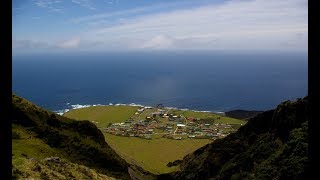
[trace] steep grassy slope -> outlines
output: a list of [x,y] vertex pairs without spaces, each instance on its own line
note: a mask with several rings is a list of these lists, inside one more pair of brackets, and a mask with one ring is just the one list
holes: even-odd
[[247,124],[239,129],[236,133],[232,134],[225,138],[216,141],[203,147],[188,155],[184,158],[180,165],[181,171],[167,175],[158,176],[159,179],[218,179],[305,179],[308,161],[307,153],[308,151],[308,132],[307,105],[308,99],[304,98],[293,102],[287,101],[281,104],[274,110],[267,111],[249,120]]
[[20,164],[13,167],[13,179],[23,179],[27,178],[42,179],[86,179],[109,180],[115,180],[115,178],[110,177],[103,174],[98,173],[94,170],[82,165],[75,164],[63,159],[56,157],[48,157],[40,160],[32,158],[23,157],[19,157]]
[[129,164],[116,154],[105,141],[103,134],[99,131],[95,125],[88,121],[77,121],[64,117],[58,115],[40,108],[28,101],[15,95],[12,96],[13,116],[12,125],[13,133],[13,168],[18,168],[19,165],[28,164],[25,158],[34,159],[41,163],[43,158],[51,156],[57,156],[76,164],[83,165],[96,170],[100,173],[113,177],[125,179],[129,179],[128,168]]

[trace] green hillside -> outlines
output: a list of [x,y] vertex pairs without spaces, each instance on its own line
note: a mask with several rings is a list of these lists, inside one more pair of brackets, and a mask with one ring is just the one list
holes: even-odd
[[[106,176],[124,179],[129,179],[128,169],[129,164],[114,152],[105,141],[103,134],[98,130],[94,124],[88,121],[76,121],[42,109],[28,101],[13,94],[12,99],[13,118],[12,123],[12,152],[13,174],[15,178],[36,178],[42,174],[54,177],[56,175],[63,179],[62,176],[73,179],[79,176],[83,179],[88,179],[85,177],[94,177],[100,174]],[[45,161],[49,157],[57,157],[61,158],[63,162],[67,162],[66,168],[73,167],[74,173],[64,174],[68,172],[57,169],[52,171],[61,171],[60,175],[54,172],[49,171]],[[77,175],[81,169],[75,168],[84,166],[88,167],[88,173],[93,173],[93,175]],[[43,172],[34,168],[35,164],[39,164]]]
[[218,180],[225,179],[306,179],[306,172],[308,168],[308,111],[307,107],[308,103],[308,98],[299,99],[295,102],[287,101],[282,103],[274,110],[267,111],[249,120],[247,124],[239,129],[236,133],[232,134],[225,138],[217,140],[205,146],[186,156],[180,164],[181,171],[173,173],[169,175],[164,175],[157,177],[161,179],[214,179]]
[[49,157],[42,159],[37,159],[25,157],[16,157],[13,161],[14,166],[12,170],[13,174],[13,179],[26,179],[31,177],[35,179],[85,179],[108,180],[114,180],[117,178],[110,177],[103,174],[97,173],[97,171],[89,168],[85,166],[73,163],[64,159],[57,157]]

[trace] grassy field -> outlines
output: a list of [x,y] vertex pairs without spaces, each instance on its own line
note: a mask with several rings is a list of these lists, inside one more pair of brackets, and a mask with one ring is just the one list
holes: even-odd
[[[213,140],[203,139],[190,139],[174,140],[160,137],[163,135],[157,134],[153,136],[152,140],[142,139],[135,137],[125,137],[117,136],[106,133],[104,133],[107,142],[113,149],[129,163],[134,163],[142,167],[146,170],[156,174],[167,173],[178,170],[180,167],[167,167],[166,165],[170,162],[181,159],[188,154],[209,143]],[[139,107],[121,106],[103,106],[99,106],[73,110],[66,113],[63,116],[79,120],[87,120],[99,122],[95,124],[100,128],[105,127],[110,123],[122,122],[131,117],[135,119],[142,119],[155,110],[147,110],[139,115],[133,115]],[[226,117],[211,113],[187,111],[175,110],[170,110],[170,113],[180,114],[186,117],[205,118],[213,118],[215,123],[245,124],[244,121]]]
[[166,166],[169,162],[181,159],[186,155],[190,153],[212,141],[207,139],[194,139],[172,140],[164,138],[160,138],[149,140],[131,137],[126,137],[116,136],[109,134],[105,133],[106,140],[111,147],[116,150],[116,152],[130,163],[136,164],[142,167],[146,170],[156,174],[172,172],[178,170],[178,167],[168,167]]
[[234,124],[245,124],[245,121],[228,117],[217,114],[206,112],[196,112],[188,110],[187,111],[179,110],[170,110],[169,113],[181,114],[182,115],[185,117],[191,117],[205,119],[209,118],[214,120],[214,123],[222,123],[227,124],[225,123]]
[[72,118],[78,120],[88,120],[97,122],[99,123],[96,123],[97,127],[105,127],[110,123],[122,122],[126,120],[131,117],[135,113],[138,108],[139,107],[127,106],[94,106],[96,107],[91,107],[73,110],[66,113],[63,115],[66,117]]

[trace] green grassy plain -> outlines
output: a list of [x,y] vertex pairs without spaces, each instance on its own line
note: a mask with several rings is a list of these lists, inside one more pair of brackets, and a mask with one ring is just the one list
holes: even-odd
[[209,118],[214,120],[214,123],[222,123],[227,124],[225,123],[232,124],[245,124],[246,121],[241,120],[228,117],[219,115],[220,114],[216,114],[208,112],[196,112],[188,110],[184,111],[185,110],[170,110],[169,113],[181,114],[182,115],[185,117],[192,117],[196,118],[207,119]]
[[109,123],[113,123],[122,122],[133,116],[136,111],[137,111],[138,107],[128,106],[95,106],[93,107],[83,108],[70,111],[64,114],[65,117],[67,117],[78,120],[88,120],[97,122],[99,123],[96,123],[97,127],[104,127],[108,126]]
[[213,141],[206,139],[192,139],[174,140],[163,138],[158,138],[150,140],[137,138],[133,137],[126,137],[116,136],[106,133],[104,133],[107,142],[116,152],[130,163],[136,164],[140,166],[146,170],[156,174],[164,173],[168,173],[174,171],[179,170],[178,166],[172,167],[168,167],[166,166],[168,163],[179,159],[182,160],[184,156],[209,143]]
[[[174,140],[160,137],[163,135],[157,134],[153,135],[152,140],[142,139],[135,137],[125,137],[117,136],[106,133],[104,133],[107,143],[121,156],[128,162],[136,164],[140,166],[146,170],[156,174],[167,173],[179,170],[179,166],[171,167],[165,166],[170,162],[181,159],[188,154],[209,143],[213,140],[203,139],[190,139]],[[105,127],[110,123],[123,122],[129,118],[134,116],[134,119],[144,119],[144,117],[156,110],[147,110],[139,115],[133,115],[139,107],[125,106],[96,106],[87,108],[73,110],[64,114],[64,116],[78,120],[85,120],[96,121],[97,127],[101,128]],[[186,117],[205,118],[213,118],[215,123],[245,124],[245,121],[235,119],[211,113],[176,110],[170,110],[170,113],[180,114]]]

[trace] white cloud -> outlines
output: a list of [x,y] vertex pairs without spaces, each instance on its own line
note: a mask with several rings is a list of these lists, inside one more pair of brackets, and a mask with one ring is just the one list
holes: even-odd
[[39,41],[27,40],[19,40],[13,39],[12,42],[12,49],[31,49],[42,48],[46,48],[50,46],[48,43]]
[[[157,4],[146,6],[129,9],[111,12],[100,13],[91,15],[74,18],[73,17],[70,21],[74,23],[92,23],[92,21],[100,21],[105,20],[111,18],[117,18],[122,19],[123,16],[141,15],[145,15],[147,13],[152,13],[155,11],[160,10],[164,10],[170,8],[179,7],[179,5],[185,5],[189,3],[185,2],[170,2],[172,3],[167,3]],[[113,4],[118,2],[116,1],[111,1],[107,1],[108,5],[110,2]]]
[[59,44],[58,43],[58,47],[65,48],[75,48],[79,46],[81,41],[80,42],[80,38],[74,38],[63,42]]
[[42,8],[48,9],[52,12],[62,12],[62,10],[61,6],[57,6],[60,5],[61,5],[61,1],[57,0],[36,0],[34,4],[39,7]]
[[156,36],[151,39],[150,40],[143,43],[139,46],[136,48],[140,48],[144,49],[146,48],[155,49],[166,49],[172,47],[174,43],[174,39],[171,38],[167,36],[161,35],[157,35],[159,36]]
[[42,19],[40,17],[36,16],[30,18],[36,20]]
[[[34,4],[39,7],[42,8],[48,9],[52,12],[62,12],[63,10],[63,2],[59,0],[34,0],[35,2]],[[96,9],[93,5],[93,4],[92,0],[71,0],[71,2],[80,6],[87,8],[91,10],[95,10]]]
[[106,3],[112,5],[118,3],[118,0],[106,0]]
[[81,6],[89,9],[93,10],[97,9],[93,6],[93,2],[92,4],[91,0],[72,0],[70,1]]
[[[51,41],[52,47],[67,49],[100,50],[127,50],[170,49],[174,50],[181,49],[228,50],[288,50],[293,51],[300,50],[304,51],[307,50],[308,38],[308,15],[307,0],[283,0],[279,1],[275,0],[234,0],[200,7],[174,10],[158,13],[151,13],[152,10],[165,10],[166,4],[155,5],[108,13],[97,14],[73,19],[71,22],[87,24],[90,30],[76,35],[77,38],[71,38],[65,41],[61,41],[57,43]],[[61,1],[47,0],[36,0],[37,6],[50,9],[57,8],[56,6]],[[20,47],[39,47],[37,41],[25,41],[16,42],[13,48]],[[179,6],[179,3],[171,3],[167,6],[174,7]],[[71,0],[75,3],[84,3],[90,1]],[[116,20],[110,24],[110,19]]]
[[[178,10],[169,12],[143,16],[123,22],[122,23],[84,33],[81,38],[94,41],[96,40],[103,41],[106,47],[111,46],[115,48],[139,49],[140,48],[163,49],[167,48],[184,49],[266,49],[301,49],[305,50],[307,47],[308,26],[307,15],[308,13],[306,0],[284,0],[280,1],[274,0],[262,0],[236,1],[225,2],[221,4],[183,10]],[[86,21],[106,17],[105,14],[100,16],[92,16],[77,20]],[[300,33],[299,37],[295,35]]]

